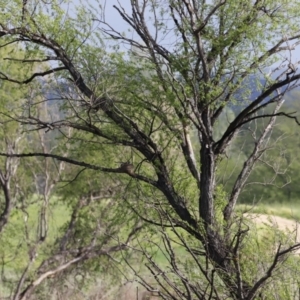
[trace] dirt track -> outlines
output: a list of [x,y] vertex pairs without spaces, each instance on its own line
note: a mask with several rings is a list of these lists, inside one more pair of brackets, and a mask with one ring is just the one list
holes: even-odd
[[[290,235],[290,238],[293,243],[300,243],[300,223],[293,220],[288,219],[277,216],[261,214],[250,214],[246,213],[248,214],[244,214],[244,217],[251,220],[257,224],[264,224],[280,230]],[[295,252],[295,253],[300,254],[300,249],[296,251]]]

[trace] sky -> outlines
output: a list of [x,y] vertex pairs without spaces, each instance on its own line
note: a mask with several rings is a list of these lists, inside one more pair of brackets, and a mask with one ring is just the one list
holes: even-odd
[[[130,0],[86,0],[75,0],[71,0],[66,4],[62,4],[62,5],[71,16],[75,15],[76,6],[85,6],[85,3],[89,2],[88,3],[99,11],[101,10],[101,7],[105,12],[105,16],[107,23],[113,24],[113,25],[117,30],[124,31],[127,27],[126,23],[119,14],[115,8],[113,8],[113,4],[119,7],[121,4],[127,12],[131,12],[131,7]],[[101,18],[101,15],[99,15],[99,18]]]
[[[121,31],[124,30],[124,27],[127,26],[126,22],[123,20],[115,8],[113,8],[113,5],[119,6],[118,3],[120,1],[114,0],[109,0],[103,1],[105,0],[100,0],[100,2],[105,8],[105,15],[108,23],[114,24],[115,28],[116,28]],[[121,5],[128,12],[132,11],[131,10],[130,0],[121,0]]]
[[131,11],[131,7],[130,0],[118,0],[120,1],[114,0],[109,0],[103,1],[105,0],[100,0],[100,3],[103,3],[103,7],[105,8],[105,21],[109,24],[111,24],[114,28],[116,30],[120,32],[124,32],[129,33],[128,30],[130,27],[123,19],[118,12],[113,6],[114,5],[119,6],[118,2],[120,2],[125,11],[130,13]]

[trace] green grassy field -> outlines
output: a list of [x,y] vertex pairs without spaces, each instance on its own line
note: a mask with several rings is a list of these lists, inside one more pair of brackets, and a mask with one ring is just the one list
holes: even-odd
[[298,203],[292,203],[288,204],[288,203],[284,204],[280,203],[265,204],[261,204],[253,206],[249,205],[239,205],[236,209],[240,212],[255,213],[272,215],[279,216],[284,218],[291,219],[298,221],[300,221],[300,202]]

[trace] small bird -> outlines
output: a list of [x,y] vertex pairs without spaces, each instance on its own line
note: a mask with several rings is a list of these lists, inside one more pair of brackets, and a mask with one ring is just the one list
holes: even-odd
[[287,79],[290,77],[288,76],[296,72],[296,70],[295,66],[291,63],[289,63],[288,66],[289,69],[287,70],[290,71],[286,73]]
[[107,103],[107,99],[104,97],[99,97],[97,98],[92,100],[91,104],[91,108],[96,111],[98,111],[100,109],[105,109],[106,103]]
[[119,170],[130,175],[131,176],[135,176],[134,168],[133,164],[132,164],[128,162],[125,162],[121,163],[121,164],[119,168]]

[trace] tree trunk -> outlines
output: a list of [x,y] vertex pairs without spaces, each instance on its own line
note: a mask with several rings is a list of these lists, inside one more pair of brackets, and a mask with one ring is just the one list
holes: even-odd
[[204,222],[206,227],[208,225],[213,225],[214,221],[214,202],[213,195],[215,183],[215,160],[213,151],[210,142],[204,142],[201,147],[200,154],[201,165],[200,188],[199,210],[200,216]]

